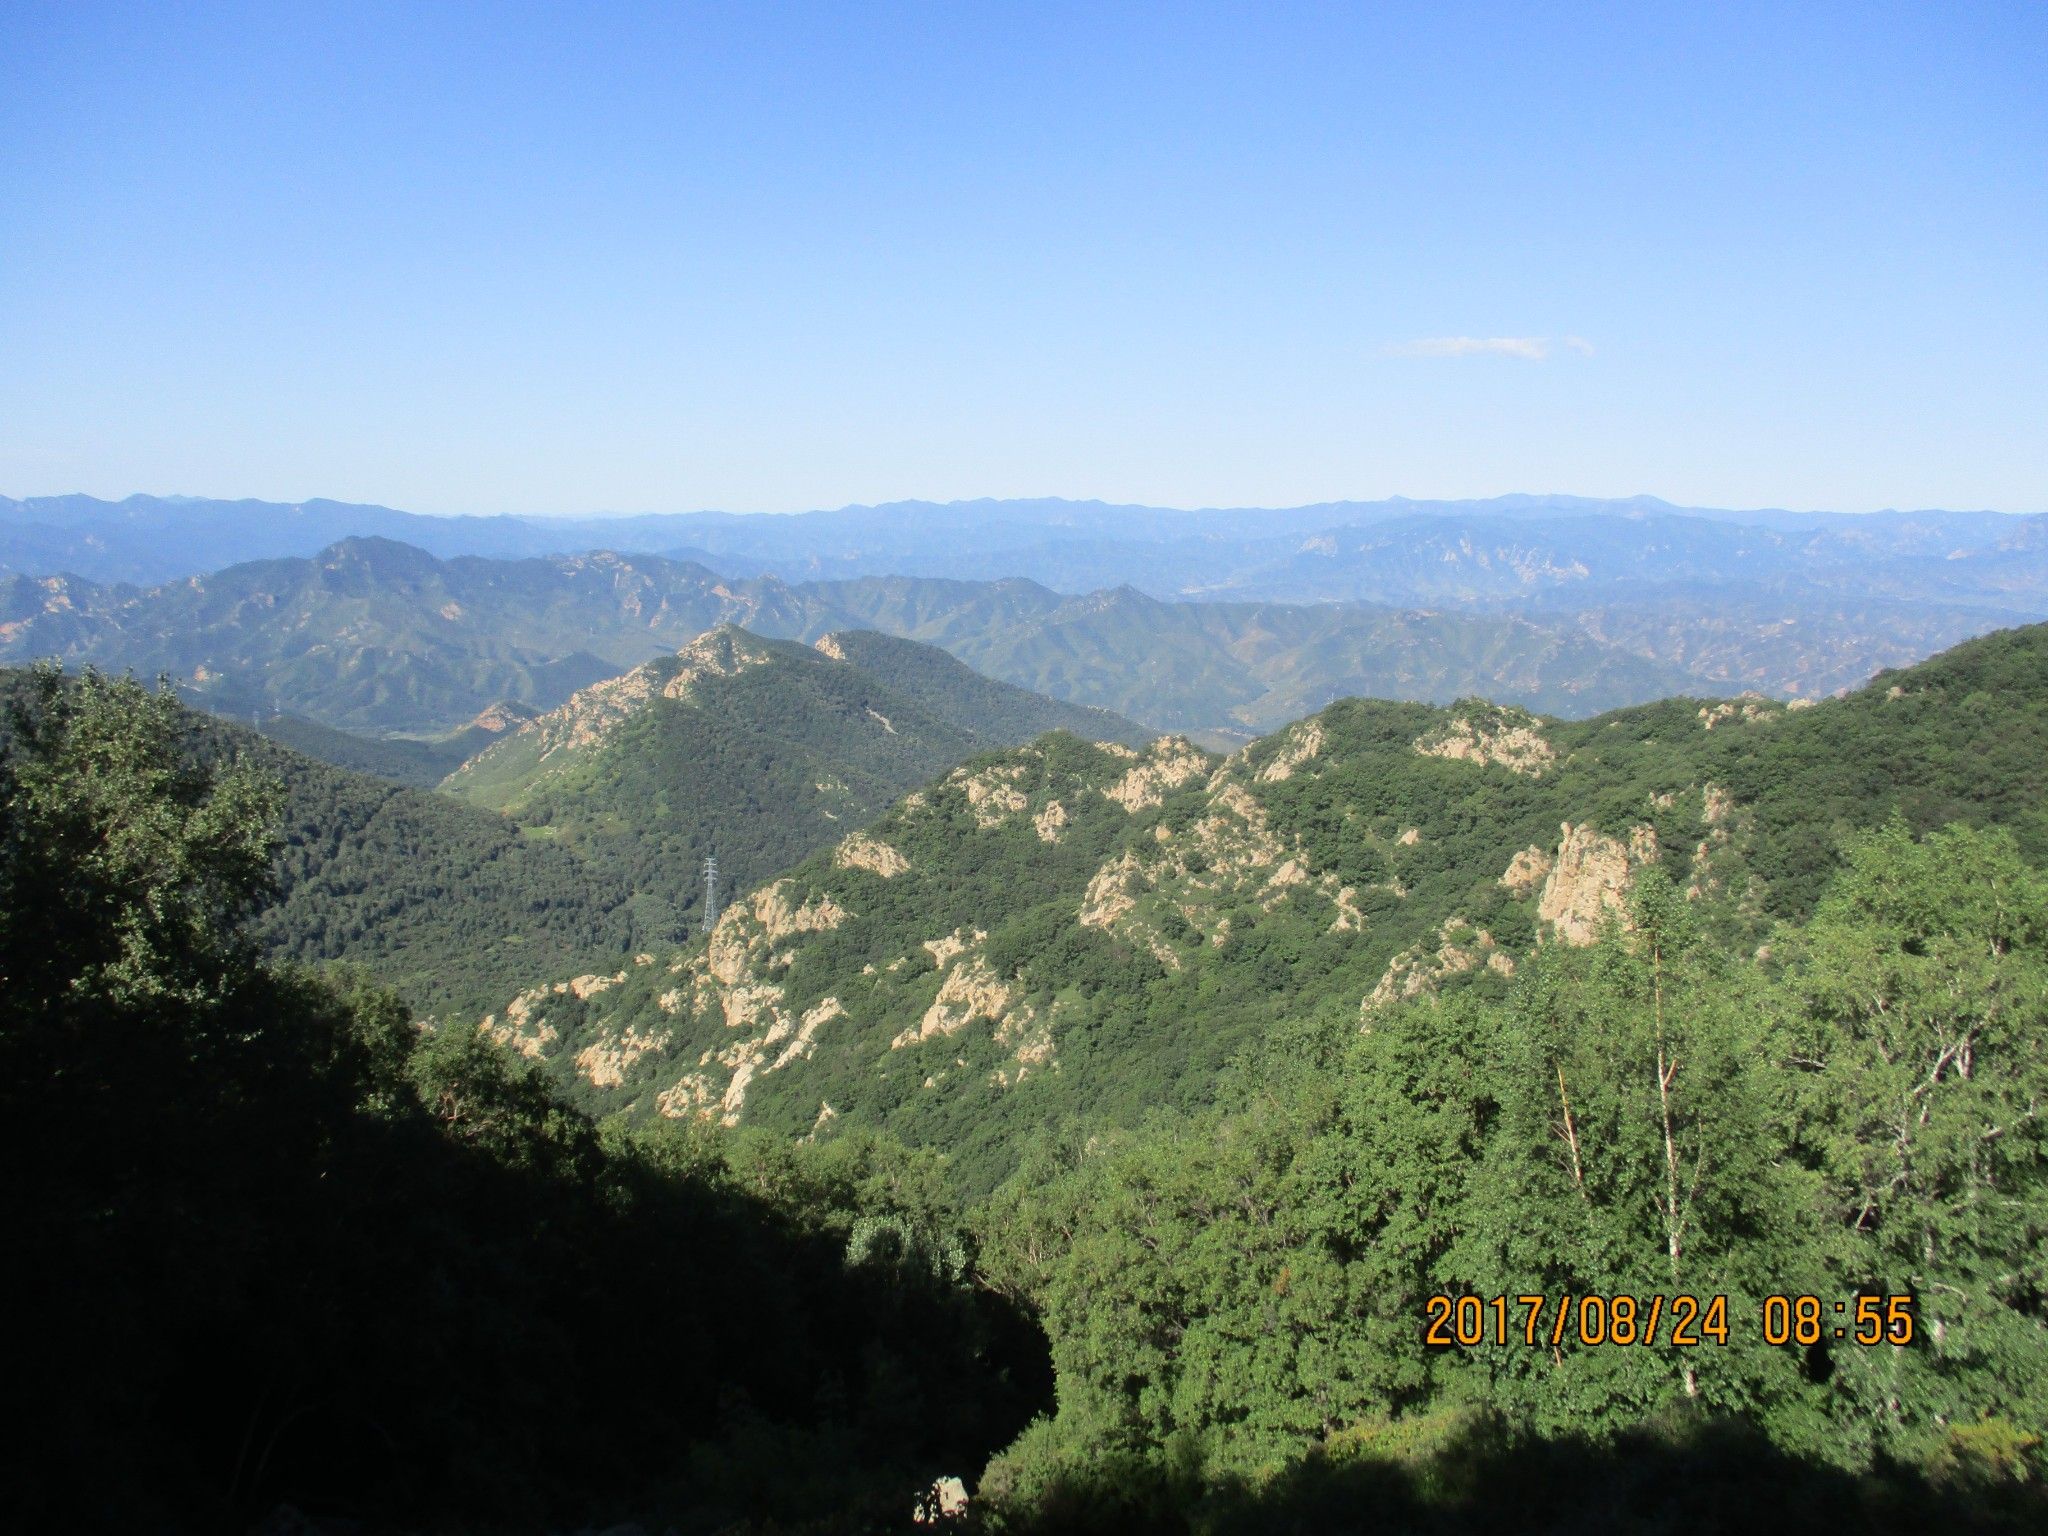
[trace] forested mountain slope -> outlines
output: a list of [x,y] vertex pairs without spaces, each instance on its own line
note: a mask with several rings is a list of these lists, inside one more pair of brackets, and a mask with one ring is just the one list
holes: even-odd
[[283,710],[348,730],[437,734],[459,728],[496,703],[552,708],[576,690],[676,648],[722,622],[746,622],[778,634],[814,636],[848,621],[778,583],[729,585],[700,565],[651,557],[630,559],[604,553],[537,560],[436,559],[421,550],[383,538],[355,538],[308,558],[254,562],[152,588],[102,587],[62,577],[0,581],[0,658],[21,661],[51,657],[172,678],[190,700],[225,714]]
[[431,788],[506,731],[532,717],[532,711],[502,703],[483,712],[466,728],[436,737],[376,736],[336,729],[300,716],[282,714],[255,718],[251,723],[266,738],[324,762],[420,788]]
[[[673,936],[673,927],[644,932],[634,926],[630,887],[616,872],[591,865],[566,848],[523,836],[506,818],[394,780],[316,759],[237,723],[175,710],[184,749],[199,763],[238,756],[279,785],[276,825],[279,841],[268,888],[251,918],[251,933],[273,959],[313,963],[346,960],[426,1012],[463,1011],[488,1004],[510,978],[544,965],[550,972],[583,970],[631,952],[639,942]],[[0,670],[0,744],[12,733],[6,712],[35,691],[32,673]]]
[[633,904],[633,888],[620,871],[556,845],[525,836],[504,818],[442,796],[315,760],[233,727],[206,727],[224,747],[239,749],[285,786],[275,891],[255,917],[254,933],[274,957],[306,962],[343,961],[362,968],[424,1012],[460,1011],[542,961],[557,971],[582,971],[678,933],[663,908],[650,915]]
[[[612,970],[631,955],[680,941],[702,904],[701,858],[715,850],[724,864],[726,888],[745,887],[844,835],[910,788],[976,751],[1029,738],[1053,720],[1142,737],[1130,723],[980,679],[939,650],[875,636],[843,636],[848,647],[870,650],[931,707],[818,650],[720,629],[646,669],[591,689],[556,714],[534,721],[502,706],[442,743],[358,738],[301,720],[269,720],[260,735],[232,721],[191,716],[195,739],[245,751],[286,786],[277,892],[256,918],[256,931],[274,956],[362,965],[424,1012],[479,1011],[527,976]],[[450,795],[422,791],[450,770],[453,751],[473,741],[485,749],[455,774]]]
[[1473,692],[1570,716],[1681,691],[1746,686],[1811,693],[1973,631],[1983,615],[1847,620],[1825,647],[1779,621],[1712,626],[1714,641],[1695,659],[1688,625],[1607,615],[1611,640],[1559,615],[1538,622],[1504,613],[1406,611],[1377,605],[1164,602],[1127,587],[1070,598],[1030,582],[878,578],[790,585],[774,577],[729,581],[694,563],[604,554],[522,561],[446,560],[382,539],[353,539],[309,559],[261,562],[149,589],[101,587],[66,577],[0,579],[0,660],[55,658],[172,677],[187,698],[224,715],[287,712],[350,731],[434,736],[461,728],[493,705],[551,709],[581,687],[673,650],[720,623],[739,623],[764,636],[807,640],[862,627],[941,646],[989,677],[1079,705],[1106,708],[1153,726],[1247,736],[1349,694],[1448,701]]
[[980,581],[1022,576],[1067,593],[1133,584],[1155,597],[1210,596],[1281,602],[1366,601],[1411,606],[1523,603],[1594,607],[1652,586],[1697,596],[1702,586],[1776,584],[1784,591],[1843,592],[2024,610],[2048,600],[2041,519],[1977,512],[1802,513],[1685,508],[1646,495],[1619,499],[1517,495],[1474,501],[1384,500],[1294,507],[1184,510],[1053,499],[894,503],[769,517],[708,513],[598,518],[434,517],[319,500],[288,505],[137,496],[115,504],[77,495],[0,501],[0,571],[154,584],[246,561],[308,556],[346,537],[398,539],[442,558],[484,556],[507,560],[605,549],[702,561],[730,574],[802,580],[897,575]]
[[969,762],[726,912],[711,939],[580,989],[548,980],[493,1010],[485,1029],[549,1066],[581,1102],[807,1133],[843,1121],[949,1149],[966,1183],[985,1188],[1013,1166],[1026,1127],[1068,1117],[1130,1123],[1160,1105],[1198,1106],[1212,1095],[1220,1068],[1282,1019],[1336,1008],[1356,1020],[1410,998],[1467,991],[1500,999],[1537,942],[1590,943],[1651,866],[1684,893],[1717,946],[1745,953],[1766,941],[1776,920],[1809,913],[1836,865],[1842,834],[1901,815],[1915,829],[1957,821],[2006,827],[2028,857],[2048,855],[2048,626],[1995,634],[1837,700],[1797,709],[1761,700],[1671,700],[1568,724],[1474,701],[1450,709],[1351,699],[1221,761],[1170,738],[1140,753],[1059,736]]
[[[0,1031],[0,1212],[9,1236],[9,1293],[36,1323],[9,1344],[8,1387],[33,1408],[0,1443],[0,1524],[11,1531],[519,1531],[649,1527],[692,1531],[894,1529],[935,1477],[978,1465],[1046,1400],[1043,1342],[1014,1305],[968,1286],[959,1229],[921,1158],[846,1144],[807,1157],[659,1128],[652,1136],[596,1127],[468,1031],[422,1029],[375,986],[262,962],[242,923],[261,900],[278,790],[261,763],[193,753],[191,715],[128,681],[10,679],[10,730],[0,741],[0,970],[9,991]],[[652,1306],[669,1310],[673,1326],[638,1328]]]
[[[1361,1513],[1400,1533],[1822,1529],[1888,1535],[2039,1531],[2048,1394],[2048,904],[2042,630],[2000,635],[1815,709],[1678,700],[1569,727],[1496,708],[1342,704],[1224,762],[1168,739],[1139,754],[1058,735],[966,765],[748,902],[701,947],[526,994],[483,1028],[420,1026],[364,980],[260,965],[240,922],[260,903],[284,752],[121,681],[17,677],[0,759],[1,1130],[27,1317],[14,1377],[39,1410],[1,1453],[0,1510],[21,1529],[647,1529],[846,1532],[908,1529],[937,1476],[963,1476],[969,1530],[1354,1533]],[[549,1096],[543,1073],[570,1074],[593,1109],[621,1105],[651,1060],[673,1113],[597,1120]],[[651,995],[641,1032],[604,1033],[600,1005]],[[949,1148],[908,1150],[860,1125],[887,1113]],[[847,1106],[785,1131],[826,1072]],[[1247,1044],[1216,1072],[1197,1060],[1218,1020]],[[1373,972],[1389,928],[1423,936]],[[921,1113],[867,1091],[900,1075]],[[464,808],[379,784],[400,807]],[[976,1103],[1006,1141],[942,1106]],[[1149,1102],[1105,1096],[1121,1073]],[[1567,799],[1580,820],[1543,844]]]
[[[871,820],[904,792],[976,752],[1029,739],[1053,722],[1069,722],[1118,736],[1143,735],[1126,720],[1065,705],[982,679],[935,648],[868,635],[827,636],[814,649],[721,625],[675,653],[578,693],[559,709],[517,727],[449,776],[442,789],[471,804],[499,811],[531,837],[553,840],[612,873],[632,889],[641,928],[680,933],[702,908],[701,861],[716,854],[726,888],[743,890]],[[873,658],[888,669],[890,683],[855,661]]]

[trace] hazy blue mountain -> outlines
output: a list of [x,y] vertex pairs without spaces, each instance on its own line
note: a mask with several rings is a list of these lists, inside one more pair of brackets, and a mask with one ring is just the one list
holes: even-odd
[[1052,499],[936,503],[912,501],[770,517],[703,512],[593,518],[437,517],[324,501],[284,504],[135,496],[114,504],[76,495],[0,502],[0,571],[153,583],[263,557],[308,556],[347,536],[392,537],[444,558],[467,555],[509,558],[608,550],[703,561],[730,575],[777,575],[795,581],[902,575],[981,580],[1024,577],[1069,594],[1128,584],[1155,596],[1467,605],[1564,599],[1596,605],[1660,584],[1774,581],[1831,590],[1859,590],[1876,567],[1882,594],[2048,614],[2044,521],[1985,512],[1828,513],[1680,508],[1647,495],[1616,500],[1518,495],[1475,501],[1336,502],[1301,507],[1180,510]]
[[195,703],[228,715],[281,710],[346,729],[436,734],[461,727],[496,702],[551,709],[580,688],[674,649],[722,622],[747,622],[770,634],[815,634],[852,625],[777,582],[729,585],[703,566],[654,558],[629,559],[607,554],[528,560],[439,559],[387,538],[361,538],[337,543],[316,557],[254,562],[145,589],[100,586],[64,577],[0,579],[0,657],[17,660],[50,655],[172,677]]
[[989,678],[1156,727],[1239,734],[1275,725],[1340,696],[1363,693],[1444,702],[1478,691],[1549,712],[1576,716],[1698,685],[1684,668],[1590,636],[1566,621],[1540,625],[1509,614],[1401,611],[1378,606],[1165,602],[1127,586],[1072,598],[1029,582],[970,583],[903,578],[793,584],[772,577],[727,581],[697,563],[608,554],[511,561],[447,560],[383,539],[352,539],[308,559],[257,562],[152,588],[102,587],[63,576],[0,580],[0,662],[49,656],[172,677],[191,700],[225,715],[288,712],[340,729],[433,736],[462,728],[493,704],[552,709],[580,688],[672,651],[720,624],[739,624],[762,636],[810,641],[840,630],[871,629],[945,648]]

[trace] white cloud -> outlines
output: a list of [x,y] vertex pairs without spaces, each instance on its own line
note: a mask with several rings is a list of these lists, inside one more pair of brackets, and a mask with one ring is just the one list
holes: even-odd
[[[1426,338],[1390,345],[1385,349],[1388,355],[1421,358],[1458,358],[1488,356],[1505,357],[1534,362],[1544,361],[1552,354],[1552,338],[1537,336],[1509,337],[1450,336]],[[1595,349],[1583,338],[1570,334],[1562,338],[1562,344],[1574,353],[1590,356]]]

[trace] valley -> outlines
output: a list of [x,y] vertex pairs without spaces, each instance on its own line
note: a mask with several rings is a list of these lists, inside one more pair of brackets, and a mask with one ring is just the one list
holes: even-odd
[[[1679,693],[1822,697],[1970,637],[2047,613],[2026,583],[1889,593],[1871,565],[1841,564],[1841,580],[1728,584],[1709,567],[1685,582],[1671,574],[1693,551],[1681,542],[1657,582],[1627,578],[1529,588],[1463,587],[1455,594],[1396,582],[1410,608],[1379,601],[1245,602],[1219,591],[1166,600],[1129,585],[1069,596],[1030,580],[895,576],[790,581],[775,574],[728,578],[693,560],[602,552],[511,560],[470,556],[443,559],[378,536],[348,538],[314,555],[253,562],[144,589],[57,575],[0,579],[0,663],[51,657],[174,679],[190,701],[228,717],[292,716],[345,732],[426,742],[425,757],[453,764],[451,736],[561,705],[576,691],[671,652],[721,623],[803,643],[860,628],[941,647],[990,679],[1230,748],[1351,695],[1447,704],[1474,695],[1570,718]],[[1398,523],[1418,568],[1439,568],[1463,546],[1423,518]],[[425,783],[424,758],[406,767],[387,751],[384,765]]]
[[1391,1004],[1465,993],[1502,1003],[1538,945],[1587,946],[1625,915],[1639,874],[1652,866],[1685,896],[1700,930],[1729,951],[1755,950],[1780,922],[1806,920],[1838,864],[1840,839],[1896,816],[1923,832],[1955,820],[2007,828],[2030,859],[2048,856],[2047,628],[1997,636],[1815,706],[1675,700],[1568,723],[1472,702],[1448,710],[1353,699],[1222,758],[1169,736],[1141,750],[1059,736],[964,763],[725,911],[709,941],[654,953],[613,975],[538,978],[483,1018],[484,1030],[547,1068],[566,1096],[590,1109],[760,1125],[788,1137],[863,1126],[946,1151],[976,1194],[1011,1172],[1027,1127],[1048,1122],[1134,1126],[1154,1109],[1208,1104],[1227,1064],[1291,1016],[1341,1014],[1363,1023]]

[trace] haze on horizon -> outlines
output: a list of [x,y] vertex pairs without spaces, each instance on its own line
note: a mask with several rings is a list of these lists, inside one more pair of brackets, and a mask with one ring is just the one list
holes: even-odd
[[1366,17],[1304,7],[1211,9],[1169,21],[1135,8],[999,13],[932,7],[618,7],[597,15],[465,8],[13,5],[0,20],[0,493],[328,498],[430,512],[759,511],[1053,494],[1168,507],[1277,507],[1344,499],[1653,494],[1680,505],[1813,509],[2048,508],[2048,11],[2030,3],[1959,8],[1562,11],[1404,6]]

